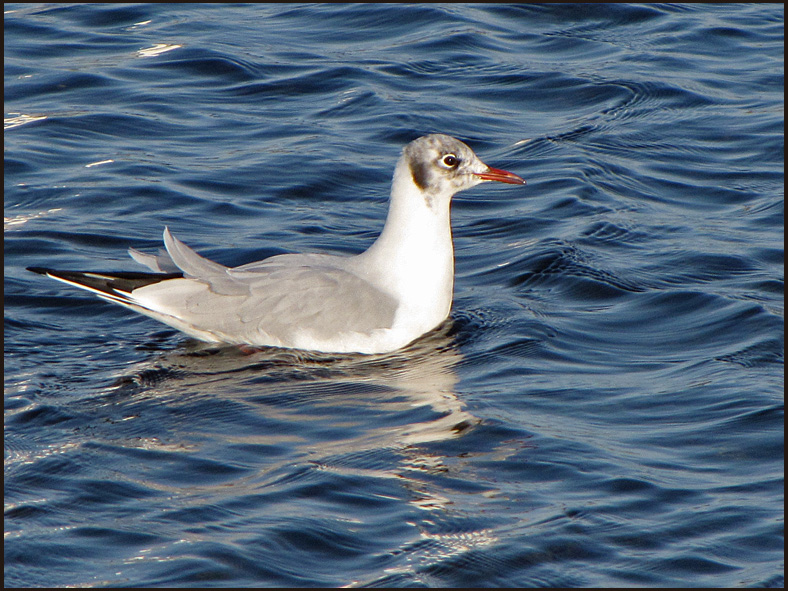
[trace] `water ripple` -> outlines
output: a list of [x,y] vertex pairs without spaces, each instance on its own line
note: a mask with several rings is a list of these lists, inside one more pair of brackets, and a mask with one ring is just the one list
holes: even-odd
[[[5,6],[5,581],[7,586],[446,586],[467,587],[782,586],[784,447],[783,8],[779,5],[166,5],[16,5]],[[448,132],[468,142],[486,163],[519,173],[529,183],[521,188],[484,186],[457,196],[453,204],[456,267],[454,308],[447,323],[395,354],[361,357],[210,346],[25,271],[26,266],[134,270],[127,247],[156,251],[166,224],[205,255],[232,266],[279,253],[309,250],[349,254],[366,249],[382,227],[393,165],[405,143],[426,132]]]

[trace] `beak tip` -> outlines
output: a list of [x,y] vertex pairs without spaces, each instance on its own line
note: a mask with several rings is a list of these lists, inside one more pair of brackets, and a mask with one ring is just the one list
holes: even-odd
[[513,173],[503,170],[489,167],[487,171],[480,173],[473,173],[478,177],[484,180],[501,182],[509,184],[516,184],[525,185],[526,181],[517,175]]

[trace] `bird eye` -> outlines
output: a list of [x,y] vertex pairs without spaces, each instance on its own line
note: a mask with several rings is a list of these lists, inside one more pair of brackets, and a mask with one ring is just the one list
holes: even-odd
[[444,156],[442,161],[444,165],[450,168],[453,168],[457,166],[459,162],[459,160],[454,154],[448,154]]

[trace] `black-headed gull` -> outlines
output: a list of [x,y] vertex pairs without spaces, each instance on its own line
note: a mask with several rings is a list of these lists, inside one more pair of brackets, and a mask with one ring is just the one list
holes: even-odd
[[419,138],[406,145],[394,171],[388,216],[381,234],[367,251],[351,257],[322,254],[286,254],[232,268],[207,260],[164,229],[165,255],[149,255],[130,249],[131,256],[154,273],[116,273],[60,271],[32,266],[29,270],[93,292],[102,298],[144,314],[203,341],[256,346],[271,346],[334,353],[385,353],[399,349],[441,324],[449,315],[453,294],[454,258],[450,219],[450,203],[453,195],[486,181],[526,184],[518,175],[484,165],[466,144],[448,135],[434,134]]

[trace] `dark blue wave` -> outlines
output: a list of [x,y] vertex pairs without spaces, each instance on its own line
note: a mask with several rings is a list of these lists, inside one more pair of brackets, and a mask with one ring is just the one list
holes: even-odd
[[[332,4],[182,5],[5,5],[5,586],[453,586],[462,587],[783,586],[784,382],[784,8],[767,4],[601,5]],[[445,325],[400,352],[382,356],[329,356],[278,350],[249,351],[201,344],[143,317],[25,271],[26,266],[138,271],[126,248],[157,251],[165,224],[201,253],[224,264],[238,265],[283,252],[314,251],[353,254],[369,246],[382,227],[394,163],[404,143],[429,132],[450,133],[469,143],[486,163],[521,174],[527,186],[483,187],[458,195],[453,205],[456,269],[454,308]]]

